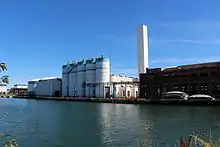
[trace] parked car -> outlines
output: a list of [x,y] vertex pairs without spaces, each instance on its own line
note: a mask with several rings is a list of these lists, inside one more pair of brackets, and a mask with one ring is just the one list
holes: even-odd
[[209,95],[200,94],[197,94],[189,96],[189,98],[188,99],[192,101],[215,101],[215,98]]
[[162,100],[187,100],[188,98],[188,94],[185,93],[180,91],[171,91],[166,93],[162,96]]

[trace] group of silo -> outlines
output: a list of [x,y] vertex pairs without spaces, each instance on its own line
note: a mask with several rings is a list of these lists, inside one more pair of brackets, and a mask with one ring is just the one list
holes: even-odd
[[87,59],[86,62],[86,69],[85,74],[86,82],[85,80],[86,84],[86,97],[93,97],[97,96],[95,94],[95,74],[96,64],[96,60],[93,58],[89,58],[91,59]]
[[69,94],[69,68],[70,70],[68,63],[67,65],[63,65],[62,68],[62,96],[68,96]]
[[77,76],[77,63],[74,61],[67,66],[69,66],[68,73],[68,81],[67,79],[68,83],[67,90],[68,91],[67,96],[75,96],[76,94],[77,84],[76,86]]
[[95,78],[95,82],[96,84],[95,89],[96,97],[105,97],[105,87],[110,81],[110,62],[109,58],[99,57],[101,58],[96,58],[96,63]]
[[110,82],[110,62],[109,58],[106,58],[102,56],[103,57],[85,59],[77,62],[73,62],[69,63],[66,65],[64,65],[62,71],[63,71],[62,75],[63,79],[62,86],[62,95],[65,96],[69,96],[90,97],[105,97],[105,85]]

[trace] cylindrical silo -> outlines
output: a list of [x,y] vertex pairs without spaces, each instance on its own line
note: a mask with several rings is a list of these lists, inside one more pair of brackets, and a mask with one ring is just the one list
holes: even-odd
[[77,96],[84,97],[85,95],[85,84],[86,86],[85,81],[85,67],[84,60],[80,61],[77,63],[77,79],[76,94]]
[[96,69],[95,73],[96,81],[96,97],[104,98],[105,96],[105,90],[104,90],[106,85],[110,82],[110,62],[109,58],[103,57],[104,56],[97,58],[96,59]]
[[62,96],[68,96],[69,92],[68,93],[69,89],[69,70],[68,63],[67,65],[63,65],[62,68]]
[[86,69],[85,73],[86,83],[86,97],[92,97],[96,94],[94,94],[94,89],[95,91],[93,84],[94,86],[95,80],[95,69],[96,67],[94,58],[89,58],[91,59],[87,59],[86,62]]
[[77,65],[75,61],[74,61],[70,64],[69,73],[69,96],[75,96],[76,88],[77,78],[75,77],[77,77],[76,73],[77,75],[76,70],[77,72]]

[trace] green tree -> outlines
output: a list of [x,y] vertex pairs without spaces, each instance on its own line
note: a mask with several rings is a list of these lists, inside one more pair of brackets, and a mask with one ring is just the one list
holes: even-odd
[[13,139],[10,135],[3,133],[4,134],[0,134],[0,146],[3,147],[18,147],[18,145],[15,139]]
[[[0,79],[0,84],[1,82],[4,83],[8,84],[9,82],[9,76],[5,75],[6,76],[2,76]],[[0,72],[7,70],[7,67],[5,63],[0,63]]]
[[8,69],[7,68],[7,67],[5,63],[0,63],[0,72]]
[[[5,147],[18,147],[18,145],[14,139],[8,138],[9,135],[7,135],[3,133],[4,134],[0,134],[0,143],[1,147],[3,145]],[[5,75],[6,76],[2,76],[0,79],[0,84],[1,82],[6,83],[8,84],[9,82],[9,76]],[[5,63],[0,63],[0,72],[7,70],[7,67]]]
[[6,76],[2,76],[1,79],[2,83],[10,84],[9,83],[9,76],[5,75]]

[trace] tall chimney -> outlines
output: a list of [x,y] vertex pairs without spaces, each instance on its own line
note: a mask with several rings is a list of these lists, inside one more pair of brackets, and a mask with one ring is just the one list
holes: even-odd
[[146,73],[146,68],[148,68],[149,67],[148,62],[148,37],[147,26],[145,25],[140,25],[142,26],[138,26],[138,32],[137,30],[138,40],[138,74],[142,73]]

